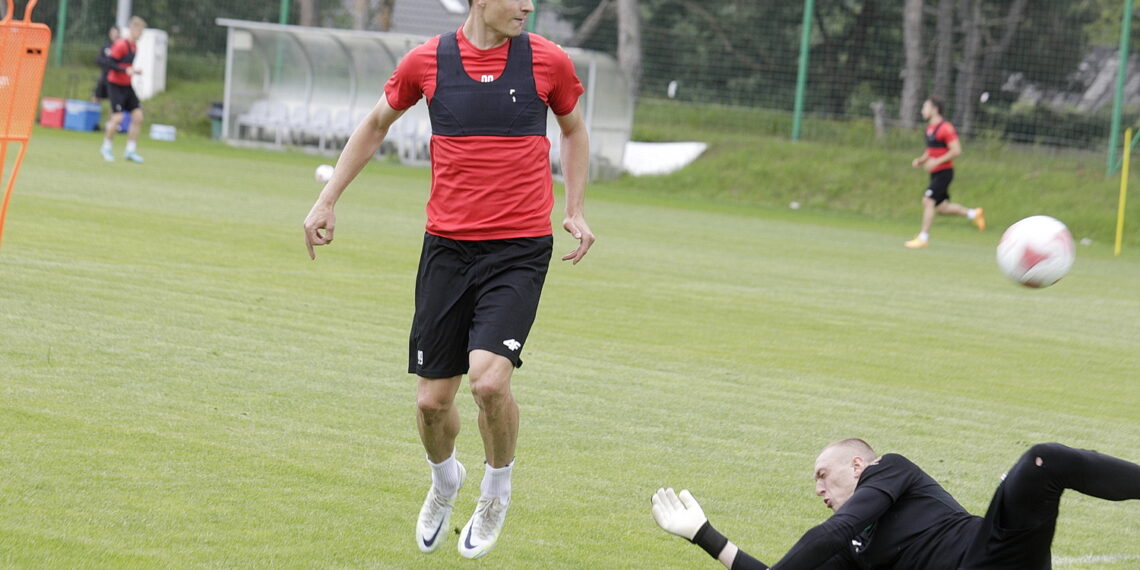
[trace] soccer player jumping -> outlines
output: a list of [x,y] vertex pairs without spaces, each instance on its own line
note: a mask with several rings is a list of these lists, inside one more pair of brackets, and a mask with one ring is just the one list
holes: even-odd
[[578,247],[561,259],[578,263],[596,240],[583,216],[584,191],[588,170],[589,140],[577,99],[584,91],[569,56],[552,42],[523,30],[534,7],[531,0],[469,0],[469,18],[456,32],[434,37],[405,55],[386,84],[382,98],[351,137],[304,224],[308,249],[332,242],[335,223],[334,206],[341,193],[377,151],[394,121],[422,97],[427,99],[432,130],[431,149],[432,184],[427,206],[427,223],[416,286],[415,311],[410,337],[408,372],[417,375],[417,423],[433,478],[416,523],[416,542],[423,553],[434,552],[451,533],[447,524],[467,472],[454,452],[461,421],[454,401],[463,375],[467,373],[478,411],[486,466],[475,511],[459,535],[458,552],[466,558],[485,556],[500,536],[511,500],[511,481],[519,424],[519,409],[511,391],[511,379],[533,323],[552,252],[553,239],[550,217],[554,202],[546,125],[548,108],[553,111],[561,131],[560,159],[567,192],[563,228],[578,240]]
[[[1140,498],[1140,465],[1088,450],[1075,449],[1055,443],[1035,444],[1016,462],[998,486],[985,517],[972,516],[932,478],[901,454],[877,455],[864,440],[852,438],[829,444],[815,462],[816,493],[835,514],[807,532],[773,568],[780,570],[805,569],[858,569],[862,568],[943,570],[974,569],[1005,570],[1046,570],[1051,568],[1051,546],[1063,490],[1070,489],[1098,498],[1116,501]],[[653,518],[666,531],[692,541],[731,570],[769,569],[766,565],[741,550],[711,526],[698,503],[687,490],[660,489],[651,497]]]

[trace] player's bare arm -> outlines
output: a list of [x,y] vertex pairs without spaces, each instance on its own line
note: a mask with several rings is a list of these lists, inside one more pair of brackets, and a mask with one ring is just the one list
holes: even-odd
[[579,247],[565,255],[560,259],[577,264],[585,256],[596,239],[584,218],[584,195],[589,166],[589,139],[587,130],[579,106],[566,115],[556,115],[561,131],[561,142],[560,155],[565,187],[565,216],[562,227],[579,241]]
[[337,161],[332,177],[325,185],[305,220],[304,227],[307,249],[311,259],[315,259],[314,246],[328,245],[333,240],[335,228],[335,204],[344,191],[379,149],[390,127],[405,112],[395,110],[389,105],[385,96],[381,96],[377,104],[354,131]]

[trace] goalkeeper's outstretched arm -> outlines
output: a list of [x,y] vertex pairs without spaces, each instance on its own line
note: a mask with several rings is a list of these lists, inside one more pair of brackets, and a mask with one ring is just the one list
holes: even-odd
[[[852,498],[842,514],[834,515],[823,523],[807,531],[788,553],[771,567],[777,570],[796,570],[807,569],[826,570],[857,568],[857,563],[843,555],[843,549],[858,528],[863,528],[878,518],[890,507],[890,496],[880,492],[867,492]],[[682,537],[699,546],[731,570],[769,570],[769,566],[743,551],[710,525],[701,507],[686,489],[677,494],[670,488],[658,490],[651,499],[653,516],[659,526],[668,532]]]
[[730,570],[769,570],[768,566],[744,552],[714,528],[710,524],[699,504],[688,490],[682,490],[679,495],[671,488],[658,490],[652,497],[652,515],[659,526],[667,532],[682,537],[699,546]]

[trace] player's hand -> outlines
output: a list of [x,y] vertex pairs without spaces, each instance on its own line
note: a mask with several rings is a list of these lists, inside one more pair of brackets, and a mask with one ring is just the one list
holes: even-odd
[[658,525],[664,530],[670,533],[692,541],[700,528],[707,522],[707,518],[696,499],[692,496],[688,490],[682,490],[679,495],[671,488],[666,489],[658,489],[651,499],[653,516]]
[[577,264],[588,252],[596,238],[581,215],[567,216],[563,222],[563,228],[576,239],[579,240],[579,246],[571,252],[561,257],[562,261],[572,260],[572,264]]
[[336,223],[335,213],[332,207],[321,202],[317,202],[312,208],[304,222],[304,229],[307,249],[311,260],[316,258],[314,246],[325,245],[332,242]]

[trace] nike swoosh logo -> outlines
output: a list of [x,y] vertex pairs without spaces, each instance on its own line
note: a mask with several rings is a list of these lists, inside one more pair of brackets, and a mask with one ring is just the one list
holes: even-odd
[[443,521],[441,521],[439,526],[438,526],[433,534],[430,538],[426,538],[422,541],[425,547],[431,547],[434,543],[438,537],[443,525]]
[[471,528],[469,526],[467,534],[464,540],[465,547],[470,550],[477,548],[475,545],[471,544],[470,540],[471,534],[473,528],[473,524]]

